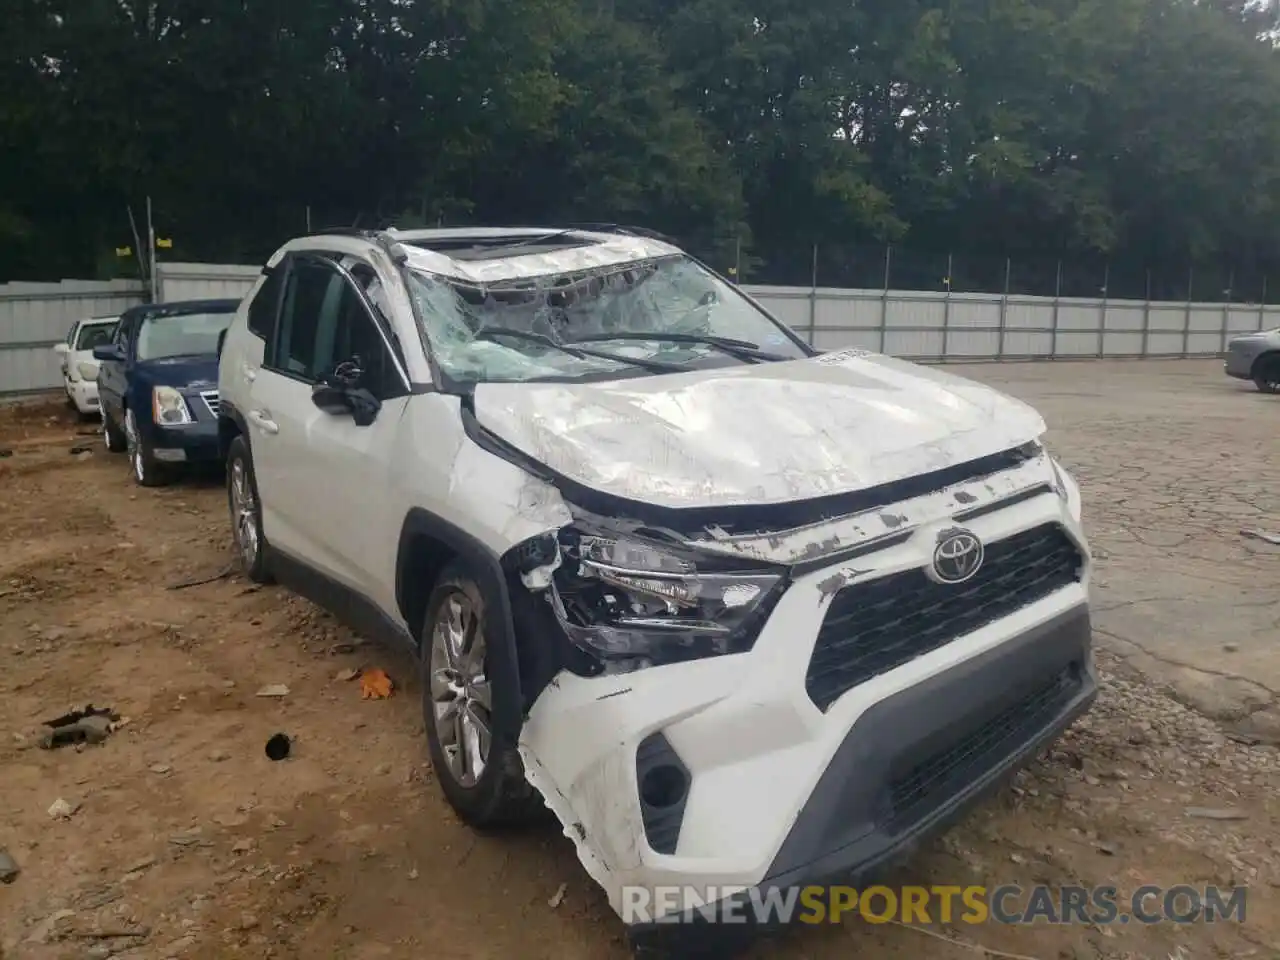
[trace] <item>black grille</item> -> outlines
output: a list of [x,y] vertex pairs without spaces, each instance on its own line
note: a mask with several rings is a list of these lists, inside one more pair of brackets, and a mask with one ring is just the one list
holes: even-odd
[[895,828],[920,819],[992,770],[1004,759],[1030,741],[1054,719],[1081,688],[1081,667],[1075,664],[988,720],[967,737],[936,753],[891,780],[889,791],[890,826]]
[[874,677],[894,669],[1009,614],[1079,579],[1082,558],[1075,544],[1058,524],[1047,524],[986,545],[983,566],[974,578],[960,585],[937,584],[918,569],[847,587],[835,595],[821,629],[807,672],[806,689],[816,705],[825,711],[839,696]]

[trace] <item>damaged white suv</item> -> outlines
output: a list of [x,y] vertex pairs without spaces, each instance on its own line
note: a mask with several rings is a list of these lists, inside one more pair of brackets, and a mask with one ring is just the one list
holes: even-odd
[[373,637],[400,639],[420,651],[428,748],[444,793],[463,818],[480,827],[550,807],[633,934],[665,929],[664,921],[708,915],[689,905],[823,880],[857,881],[909,850],[1053,738],[1091,703],[1096,691],[1087,590],[1090,567],[1077,485],[1039,443],[1046,424],[1032,408],[975,382],[860,350],[819,355],[733,285],[654,234],[603,229],[464,229],[319,235],[293,240],[273,256],[227,332],[220,365],[221,427],[235,540],[249,574],[286,583]]

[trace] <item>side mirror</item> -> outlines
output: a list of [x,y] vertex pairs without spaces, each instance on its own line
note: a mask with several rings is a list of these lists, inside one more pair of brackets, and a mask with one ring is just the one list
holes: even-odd
[[96,345],[93,349],[93,356],[95,360],[102,361],[122,361],[125,359],[123,349],[117,344]]
[[68,344],[64,342],[54,344],[53,350],[56,354],[65,355],[70,352],[70,348]]
[[364,374],[357,360],[339,363],[334,371],[321,379],[312,387],[312,400],[319,409],[333,416],[350,415],[357,426],[369,426],[374,422],[381,407],[380,401],[367,389],[357,386]]
[[348,415],[351,411],[347,401],[346,388],[321,381],[313,385],[312,392],[312,399],[314,404],[325,413],[336,416]]

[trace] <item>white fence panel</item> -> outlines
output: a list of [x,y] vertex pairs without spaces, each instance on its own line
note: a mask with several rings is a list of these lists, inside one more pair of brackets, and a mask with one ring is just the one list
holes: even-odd
[[65,339],[73,324],[83,318],[117,315],[128,307],[142,301],[143,288],[134,281],[93,281],[65,280],[57,283],[10,283],[0,285],[0,395],[35,392],[60,386],[60,362],[52,347]]
[[253,286],[261,274],[261,268],[252,266],[184,263],[166,263],[157,265],[156,275],[159,283],[159,301],[164,302],[207,299],[241,299]]
[[[750,285],[743,287],[769,311],[823,351],[859,347],[917,360],[1212,356],[1222,351],[1231,335],[1280,326],[1280,306],[1231,305],[968,294]],[[115,315],[144,298],[145,290],[136,282],[63,281],[57,284],[0,284],[0,395],[57,387],[58,366],[51,348],[80,316]],[[157,266],[161,301],[244,297],[261,273],[255,265],[170,263]]]

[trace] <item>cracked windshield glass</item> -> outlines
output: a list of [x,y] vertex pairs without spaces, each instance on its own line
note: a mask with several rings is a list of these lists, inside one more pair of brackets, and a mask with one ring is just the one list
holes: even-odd
[[449,377],[470,382],[595,379],[803,358],[807,353],[775,323],[729,285],[687,257],[674,257],[562,274],[479,285],[416,270],[410,271],[411,285],[436,360]]

